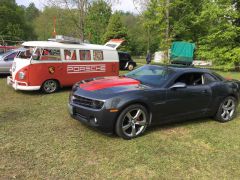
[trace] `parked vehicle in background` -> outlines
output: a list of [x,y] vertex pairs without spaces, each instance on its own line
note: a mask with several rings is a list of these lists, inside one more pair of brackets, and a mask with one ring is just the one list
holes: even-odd
[[194,60],[193,63],[194,66],[212,66],[212,61],[208,61],[198,60]]
[[118,53],[119,57],[119,61],[120,69],[122,70],[126,70],[126,69],[131,71],[137,66],[136,62],[132,61],[134,60],[132,59],[130,54],[126,52],[123,52],[119,51]]
[[99,129],[107,133],[114,133],[125,139],[129,139],[134,138],[143,134],[147,127],[152,125],[163,124],[178,121],[185,121],[191,119],[207,117],[213,117],[220,122],[227,122],[232,120],[237,114],[236,112],[239,100],[240,92],[240,81],[234,80],[226,80],[219,75],[207,69],[166,66],[146,65],[128,73],[124,76],[114,77],[102,77],[81,81],[75,84],[72,89],[69,99],[69,111],[72,117],[91,126]]
[[15,46],[0,46],[0,55],[12,50],[18,48]]
[[26,42],[22,44],[27,50],[27,51],[18,54],[14,61],[12,68],[12,76],[9,76],[7,83],[12,86],[16,90],[37,90],[42,89],[43,92],[48,93],[52,93],[56,91],[61,87],[66,86],[71,86],[80,80],[104,76],[115,76],[119,74],[119,62],[118,53],[116,49],[107,46],[82,43],[77,39],[59,35],[56,38],[49,41],[34,41]]
[[14,59],[20,51],[21,52],[25,50],[24,48],[17,48],[19,49],[12,50],[0,55],[0,74],[8,74],[10,73],[10,69],[12,65]]

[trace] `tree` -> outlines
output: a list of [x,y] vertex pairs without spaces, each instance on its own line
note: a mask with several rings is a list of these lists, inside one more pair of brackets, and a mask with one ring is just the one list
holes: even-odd
[[198,55],[200,58],[209,59],[213,60],[215,64],[220,65],[224,65],[224,69],[228,69],[235,66],[235,65],[239,65],[240,61],[239,55],[240,53],[240,44],[238,40],[240,32],[240,28],[237,23],[239,16],[239,11],[235,8],[232,0],[220,0],[218,1],[213,1],[205,3],[203,9],[201,13],[200,18],[203,22],[207,22],[206,25],[208,28],[208,33],[204,36],[199,39],[198,50]]
[[[56,28],[57,34],[62,34],[68,36],[79,37],[79,31],[77,27],[76,29],[75,22],[71,17],[75,13],[73,12],[70,13],[67,9],[62,9],[58,7],[46,7],[40,15],[36,19],[34,23],[34,28],[39,40],[46,40],[52,37],[52,33],[54,28],[53,21],[54,21],[54,17],[56,17]],[[74,11],[76,10],[71,10]]]
[[28,39],[28,34],[26,33],[28,29],[28,27],[26,23],[25,24],[24,9],[21,7],[16,5],[15,1],[11,1],[1,0],[0,13],[0,27],[1,27],[0,31],[0,35],[2,38],[3,39],[8,40],[9,44],[15,44],[15,41],[26,39]]
[[107,26],[109,22],[109,20],[111,16],[111,7],[109,4],[102,0],[96,0],[90,5],[86,18],[86,28],[85,33],[91,43],[101,44],[106,42],[103,41],[103,36],[106,31]]
[[104,34],[103,41],[106,42],[110,40],[111,39],[121,39],[125,40],[124,44],[122,45],[120,49],[126,51],[130,50],[128,45],[129,41],[127,33],[127,29],[124,26],[121,20],[121,17],[119,12],[115,12],[111,17],[109,21],[109,23],[107,27],[106,33]]
[[74,26],[78,34],[77,35],[83,42],[85,39],[84,34],[85,36],[85,22],[86,16],[88,9],[90,1],[91,0],[49,0],[52,6],[57,8],[62,9],[62,8],[68,10],[69,17],[68,15],[69,20],[74,22],[73,26]]
[[36,7],[34,3],[30,3],[28,7],[27,7],[25,11],[26,21],[28,22],[32,22],[39,16],[40,12]]
[[[129,12],[125,13],[121,12],[121,19],[123,23],[127,30],[128,38],[128,43],[129,49],[132,55],[145,55],[147,51],[148,47],[148,33],[145,28],[143,24],[143,22],[141,16],[130,13]],[[154,51],[153,49],[156,49],[152,46],[153,44],[152,42],[150,48]],[[158,40],[157,43],[157,47],[158,49],[159,42]],[[154,39],[153,39],[154,41],[156,40]]]
[[167,51],[169,47],[168,41],[169,43],[168,36],[166,39],[166,31],[167,27],[166,20],[166,7],[165,0],[150,0],[147,6],[146,11],[144,11],[143,16],[143,22],[146,32],[148,32],[148,39],[149,37],[148,44],[148,50],[150,50],[150,52],[154,52],[158,49],[167,52]]

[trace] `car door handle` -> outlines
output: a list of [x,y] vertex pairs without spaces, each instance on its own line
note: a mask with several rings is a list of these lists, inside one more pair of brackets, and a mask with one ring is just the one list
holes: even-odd
[[201,91],[202,94],[207,94],[209,92],[206,90],[207,89]]

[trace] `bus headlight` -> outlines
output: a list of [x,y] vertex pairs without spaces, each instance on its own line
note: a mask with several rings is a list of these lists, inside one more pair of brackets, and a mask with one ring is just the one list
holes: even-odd
[[16,69],[16,62],[13,62],[12,66],[11,70],[12,68],[12,72],[14,72]]
[[19,72],[19,79],[23,80],[25,77],[25,73],[23,72]]

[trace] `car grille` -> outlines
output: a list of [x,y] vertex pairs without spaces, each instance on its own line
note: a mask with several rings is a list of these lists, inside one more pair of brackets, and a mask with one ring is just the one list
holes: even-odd
[[90,108],[97,109],[101,109],[103,106],[104,102],[97,100],[95,100],[79,96],[74,96],[73,101],[73,103],[78,105]]

